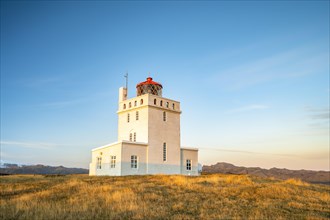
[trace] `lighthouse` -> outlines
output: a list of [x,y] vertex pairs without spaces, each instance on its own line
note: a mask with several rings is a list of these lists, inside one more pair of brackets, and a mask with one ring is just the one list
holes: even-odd
[[92,149],[92,161],[90,164],[90,175],[113,175],[117,176],[130,175],[161,174],[173,174],[198,175],[198,148],[181,147],[180,128],[180,114],[181,116],[180,102],[162,96],[162,92],[163,88],[162,84],[155,81],[149,76],[146,80],[136,85],[136,96],[132,98],[128,99],[128,92],[126,87],[119,88],[119,92],[118,109],[117,113],[118,117],[118,138],[117,142]]

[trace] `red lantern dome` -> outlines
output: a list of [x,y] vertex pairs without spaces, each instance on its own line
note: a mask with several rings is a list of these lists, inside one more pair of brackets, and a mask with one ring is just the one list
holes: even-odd
[[155,95],[162,96],[162,88],[163,88],[161,84],[157,82],[153,81],[151,77],[148,77],[147,80],[136,85],[137,92],[137,96],[139,96],[145,94],[151,94]]

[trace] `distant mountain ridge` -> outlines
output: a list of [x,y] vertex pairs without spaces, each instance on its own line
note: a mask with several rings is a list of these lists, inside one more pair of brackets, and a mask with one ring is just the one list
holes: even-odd
[[0,174],[4,175],[9,174],[58,174],[62,175],[71,174],[87,174],[89,173],[88,169],[78,168],[69,168],[61,166],[48,166],[37,164],[39,165],[26,165],[8,164],[4,164],[0,169]]
[[246,174],[264,177],[272,177],[284,180],[292,178],[296,178],[306,182],[315,183],[330,184],[330,171],[322,171],[300,170],[294,170],[274,168],[269,169],[265,169],[257,167],[239,167],[232,164],[223,162],[216,163],[218,164],[208,166],[204,165],[203,170],[204,173],[212,173],[235,174]]
[[[306,182],[315,183],[330,184],[330,171],[321,171],[299,170],[280,169],[278,168],[265,169],[257,167],[246,167],[236,166],[232,164],[223,162],[216,163],[218,164],[208,166],[204,165],[202,169],[204,173],[212,173],[235,174],[246,174],[258,176],[263,177],[272,177],[284,180],[292,178],[296,178]],[[1,175],[8,174],[41,174],[45,175],[50,174],[58,174],[62,175],[73,174],[88,174],[90,170],[82,168],[68,168],[63,166],[59,166],[33,165],[28,165],[8,164],[9,163],[1,165],[0,172]]]

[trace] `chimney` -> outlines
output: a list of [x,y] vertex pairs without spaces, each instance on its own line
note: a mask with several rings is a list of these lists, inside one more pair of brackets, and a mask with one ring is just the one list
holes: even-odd
[[125,101],[127,98],[127,88],[121,87],[119,89],[119,102]]

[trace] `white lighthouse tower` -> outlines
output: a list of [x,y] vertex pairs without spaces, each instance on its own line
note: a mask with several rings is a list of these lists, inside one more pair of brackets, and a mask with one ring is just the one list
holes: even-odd
[[127,88],[119,88],[118,125],[118,141],[114,143],[93,149],[92,152],[92,161],[90,165],[90,175],[132,175],[155,174],[175,174],[198,175],[198,149],[194,148],[181,148],[180,137],[180,102],[162,97],[162,92],[163,86],[155,81],[149,76],[146,81],[139,83],[136,87],[137,91],[136,97],[127,100]]

